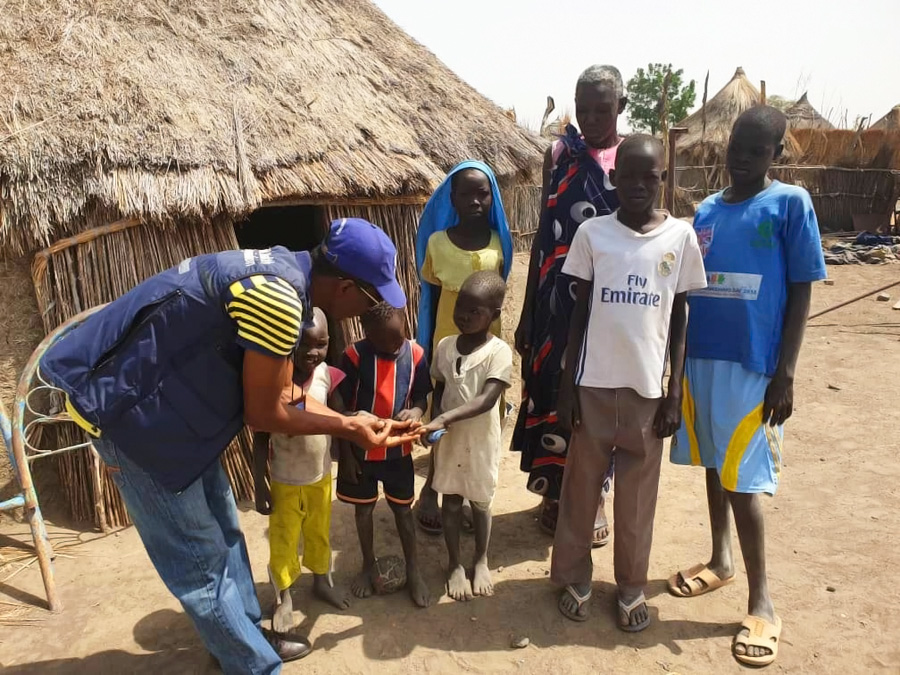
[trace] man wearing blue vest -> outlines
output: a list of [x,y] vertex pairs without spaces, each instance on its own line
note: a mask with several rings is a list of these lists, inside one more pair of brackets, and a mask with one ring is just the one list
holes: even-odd
[[246,423],[260,430],[297,435],[325,434],[346,439],[366,449],[410,441],[409,425],[364,416],[346,417],[308,399],[304,411],[281,402],[282,386],[289,374],[291,354],[314,305],[336,320],[359,315],[381,300],[402,308],[407,299],[395,276],[396,248],[382,230],[360,218],[334,221],[324,242],[312,252],[293,253],[284,248],[230,251],[193,257],[139,285],[78,325],[46,353],[41,362],[42,373],[66,394],[66,406],[73,419],[94,436],[94,446],[106,464],[153,563],[168,589],[179,599],[209,650],[227,674],[278,674],[283,662],[305,656],[311,650],[307,640],[263,630],[245,540],[240,530],[234,498],[218,457]]

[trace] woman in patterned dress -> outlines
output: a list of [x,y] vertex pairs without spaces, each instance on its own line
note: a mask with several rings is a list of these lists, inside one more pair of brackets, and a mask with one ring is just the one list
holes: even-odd
[[[521,470],[529,474],[528,489],[543,497],[540,521],[542,529],[551,534],[555,531],[560,490],[569,436],[558,424],[556,414],[557,396],[564,363],[570,316],[574,303],[573,280],[560,272],[576,230],[586,219],[611,213],[618,207],[616,193],[608,178],[609,170],[614,167],[616,151],[621,140],[617,132],[617,120],[627,102],[620,72],[613,66],[595,65],[584,71],[578,79],[575,95],[576,117],[581,133],[569,124],[565,132],[547,151],[544,162],[541,218],[532,249],[524,304],[516,336],[516,349],[522,355],[523,395],[511,448],[522,453]],[[594,546],[602,546],[608,542],[609,528],[602,499],[595,525]],[[613,470],[612,463],[604,481],[604,497],[609,491]]]

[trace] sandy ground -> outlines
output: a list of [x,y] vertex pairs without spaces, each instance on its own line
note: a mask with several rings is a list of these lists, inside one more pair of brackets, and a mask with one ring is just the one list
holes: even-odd
[[[491,553],[497,595],[462,604],[444,597],[427,611],[414,608],[404,594],[359,601],[342,613],[309,599],[310,577],[299,580],[294,602],[308,611],[301,628],[312,636],[316,651],[304,661],[286,666],[285,673],[444,672],[493,672],[734,673],[743,670],[729,655],[730,642],[746,607],[746,577],[740,564],[737,583],[701,599],[677,599],[666,594],[664,580],[671,572],[708,557],[707,517],[701,471],[664,464],[650,573],[649,603],[654,624],[640,635],[627,635],[614,628],[611,547],[595,552],[595,591],[590,622],[577,625],[558,615],[555,591],[548,582],[550,540],[536,528],[537,497],[526,492],[516,453],[503,455]],[[889,304],[869,299],[816,321],[809,330],[798,376],[796,415],[788,427],[783,485],[776,499],[766,501],[771,591],[785,626],[779,659],[769,672],[812,673],[900,673],[898,563],[900,461],[897,457],[895,406],[900,396],[900,315]],[[0,604],[0,618],[8,608],[19,617],[0,631],[0,665],[5,673],[202,673],[216,672],[186,617],[155,574],[133,528],[104,537],[54,526],[51,533],[61,552],[54,567],[66,610],[57,616],[35,608],[23,614],[11,604]],[[836,285],[816,287],[813,306],[820,309],[897,278],[900,267],[830,267]],[[345,583],[360,565],[351,508],[335,503],[333,537],[337,578]],[[10,579],[18,564],[0,568],[0,602],[44,605],[40,578],[35,564]],[[267,558],[266,519],[245,509],[242,518],[264,607],[273,599],[264,577]],[[421,536],[420,544],[431,592],[441,594],[445,555],[441,540]],[[376,512],[380,554],[401,550],[388,507],[382,502]],[[28,541],[27,528],[7,521],[0,530],[0,547]],[[508,316],[516,316],[524,270],[521,259],[516,265]],[[513,650],[510,638],[526,636],[529,647]],[[421,484],[425,468],[421,457],[416,464]]]

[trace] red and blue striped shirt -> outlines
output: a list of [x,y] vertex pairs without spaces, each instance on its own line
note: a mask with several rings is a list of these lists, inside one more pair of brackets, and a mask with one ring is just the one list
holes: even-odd
[[[365,411],[385,419],[391,419],[414,402],[424,399],[432,388],[429,370],[423,349],[415,342],[407,339],[396,355],[378,354],[368,340],[364,339],[347,348],[342,356],[341,370],[347,375],[339,388],[342,398],[350,411]],[[413,444],[408,443],[400,446],[374,448],[366,452],[365,459],[369,461],[381,461],[401,458],[411,453]]]

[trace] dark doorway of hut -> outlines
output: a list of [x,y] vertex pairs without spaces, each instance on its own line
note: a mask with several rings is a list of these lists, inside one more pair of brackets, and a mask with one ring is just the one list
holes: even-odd
[[[325,208],[313,205],[265,206],[254,211],[245,219],[235,224],[235,232],[240,248],[259,249],[280,245],[294,251],[310,250],[321,243],[327,231],[328,224]],[[329,319],[329,332],[331,339],[328,356],[328,362],[336,363],[345,346],[355,338],[359,331],[351,321],[344,325],[336,324]]]
[[283,246],[293,251],[310,250],[321,242],[326,231],[325,212],[323,208],[312,205],[297,205],[295,206],[275,206],[263,207],[254,211],[243,221],[236,223],[235,230],[238,242],[241,248],[259,249],[279,245]]

